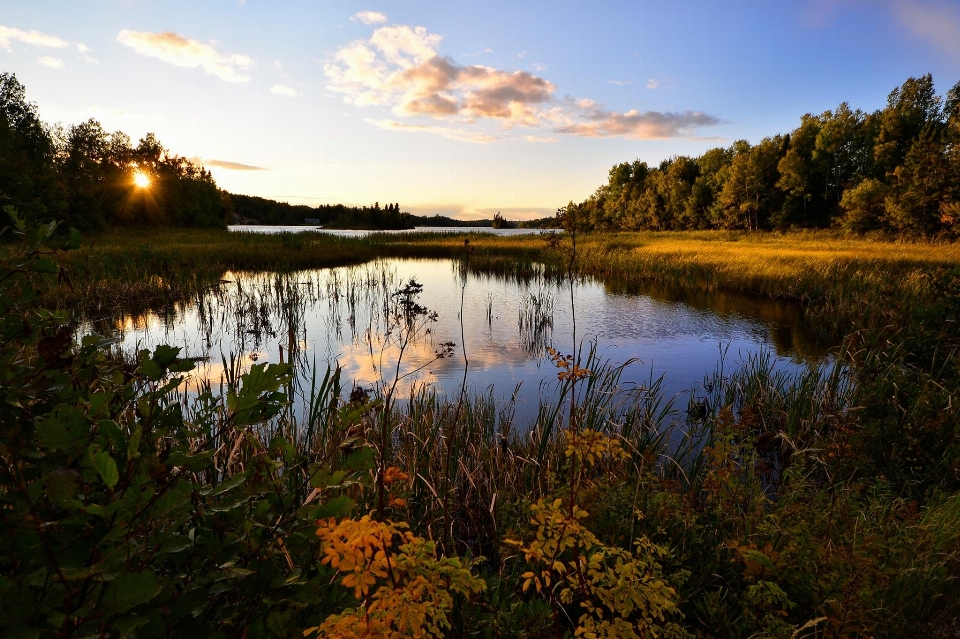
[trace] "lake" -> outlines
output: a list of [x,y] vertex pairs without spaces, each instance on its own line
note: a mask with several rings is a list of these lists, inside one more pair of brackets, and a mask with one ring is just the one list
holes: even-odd
[[269,234],[315,232],[329,234],[344,237],[363,237],[376,233],[394,234],[409,233],[486,233],[501,236],[508,236],[538,234],[546,232],[558,232],[560,229],[543,229],[515,228],[495,229],[491,227],[417,227],[413,229],[391,230],[326,229],[313,225],[232,225],[227,228],[233,232],[243,232]]
[[[666,397],[677,397],[677,407],[686,407],[686,391],[720,368],[728,370],[747,358],[766,354],[777,371],[797,372],[827,356],[827,349],[795,305],[720,294],[678,294],[653,287],[628,289],[587,279],[574,284],[574,315],[571,311],[569,283],[541,276],[515,277],[464,271],[461,263],[449,260],[381,259],[361,265],[292,273],[228,273],[220,287],[185,305],[145,316],[114,318],[110,324],[126,353],[164,343],[183,347],[182,355],[202,358],[191,384],[206,378],[216,389],[232,357],[246,368],[255,362],[296,361],[302,384],[308,386],[314,366],[321,378],[327,365],[341,365],[344,381],[368,387],[400,377],[398,392],[406,396],[413,386],[425,385],[454,397],[462,384],[467,359],[467,385],[475,392],[492,392],[497,401],[507,401],[516,393],[516,415],[521,422],[535,417],[540,400],[555,392],[557,370],[546,353],[551,346],[566,355],[573,352],[574,319],[577,341],[587,352],[592,344],[598,357],[615,365],[637,359],[623,371],[623,388],[643,387],[662,375]],[[436,314],[436,321],[423,320],[408,344],[402,345],[406,325],[392,325],[390,312],[398,298],[393,294],[413,278],[423,289],[414,302]]]

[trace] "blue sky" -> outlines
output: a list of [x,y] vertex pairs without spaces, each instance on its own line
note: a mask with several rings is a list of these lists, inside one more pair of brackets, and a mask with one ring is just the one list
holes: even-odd
[[835,108],[843,100],[868,112],[883,107],[888,92],[909,77],[932,73],[941,94],[960,79],[960,0],[709,0],[537,2],[348,2],[264,0],[145,1],[131,0],[0,0],[0,70],[15,72],[46,121],[70,125],[94,116],[109,130],[122,129],[135,139],[153,131],[172,152],[202,161],[226,190],[305,204],[396,202],[414,213],[489,217],[499,209],[511,219],[546,215],[570,200],[581,201],[602,183],[613,164],[638,158],[654,164],[675,154],[694,154],[741,139],[753,141],[797,127],[801,114]]

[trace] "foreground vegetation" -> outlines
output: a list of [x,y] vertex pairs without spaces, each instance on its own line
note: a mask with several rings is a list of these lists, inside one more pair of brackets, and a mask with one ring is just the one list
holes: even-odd
[[[194,365],[166,346],[125,361],[109,356],[109,339],[92,335],[74,344],[74,320],[85,307],[133,302],[144,309],[193,298],[233,269],[300,269],[388,255],[460,257],[469,268],[522,274],[537,261],[558,277],[572,266],[570,237],[414,236],[348,240],[308,234],[271,236],[167,231],[58,240],[52,229],[21,228],[2,261],[0,451],[0,612],[6,636],[136,636],[513,637],[849,637],[950,636],[960,616],[960,453],[958,438],[960,255],[955,244],[882,243],[821,234],[607,234],[577,237],[575,265],[619,288],[646,278],[683,288],[712,287],[802,300],[812,319],[838,325],[849,335],[832,366],[816,367],[795,379],[775,373],[763,357],[704,380],[688,407],[674,406],[655,383],[632,392],[618,387],[620,368],[583,354],[554,352],[560,400],[542,407],[534,425],[516,424],[510,408],[469,390],[449,401],[422,391],[400,404],[389,374],[374,389],[351,389],[336,371],[317,371],[310,387],[298,394],[289,365],[228,370],[222,388],[183,394],[181,378]],[[417,287],[408,284],[391,297],[394,338],[408,341],[429,326],[430,311],[417,304]],[[65,242],[62,258],[50,251]]]

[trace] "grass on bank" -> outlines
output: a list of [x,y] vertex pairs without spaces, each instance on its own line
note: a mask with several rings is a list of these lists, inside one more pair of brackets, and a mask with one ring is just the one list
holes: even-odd
[[[821,369],[788,381],[760,360],[704,382],[702,410],[685,415],[706,437],[682,460],[649,425],[662,422],[662,396],[620,406],[600,382],[616,373],[595,364],[569,424],[595,425],[628,449],[626,459],[604,454],[594,472],[572,461],[563,410],[542,412],[530,437],[510,436],[511,415],[483,396],[447,403],[427,393],[387,413],[360,398],[350,403],[327,377],[310,400],[309,423],[297,423],[286,410],[285,373],[270,367],[232,383],[226,394],[176,401],[168,374],[186,369],[169,348],[141,357],[135,369],[105,357],[94,340],[66,353],[49,318],[28,331],[12,312],[2,323],[15,339],[4,342],[6,402],[1,407],[17,435],[1,440],[4,484],[3,535],[3,616],[25,631],[42,625],[60,636],[107,634],[117,627],[146,636],[302,636],[302,630],[370,605],[320,559],[315,520],[335,516],[341,523],[377,508],[391,520],[409,521],[414,533],[436,541],[441,558],[485,556],[474,568],[486,590],[448,602],[449,635],[535,639],[572,635],[584,604],[600,604],[624,590],[578,583],[570,601],[526,587],[529,569],[565,580],[581,557],[600,557],[597,571],[644,561],[643,578],[661,589],[637,600],[645,606],[610,611],[634,624],[647,623],[649,603],[658,605],[685,631],[670,636],[727,637],[947,636],[957,618],[960,565],[960,452],[956,443],[958,357],[949,354],[922,371],[886,343],[842,355],[849,368]],[[307,263],[337,256],[309,237],[237,239],[214,234],[186,245],[172,232],[125,249],[128,238],[69,256],[68,272],[81,263],[90,279],[99,270],[115,285],[155,264],[167,264],[166,280],[190,286],[189,255],[196,256],[203,277],[269,260]],[[562,255],[539,241],[463,236],[452,238],[375,238],[366,241],[378,254],[454,255],[470,238],[471,266],[521,270],[535,257],[555,266]],[[683,266],[609,243],[649,240],[647,234],[580,238],[584,270],[628,279],[690,273],[721,286],[789,281],[781,275],[728,282],[702,258]],[[574,539],[575,518],[553,509],[562,530],[530,522],[532,501],[566,501],[591,514]],[[544,530],[578,544],[544,569],[535,553],[516,552],[508,538],[531,550]],[[401,592],[405,580],[375,575],[373,586]],[[885,265],[927,277],[938,265]],[[867,274],[869,264],[852,260],[845,274]],[[894,291],[904,283],[877,278],[878,291]],[[662,614],[646,636],[667,635]],[[106,257],[128,270],[111,275]],[[820,270],[805,282],[829,284]]]

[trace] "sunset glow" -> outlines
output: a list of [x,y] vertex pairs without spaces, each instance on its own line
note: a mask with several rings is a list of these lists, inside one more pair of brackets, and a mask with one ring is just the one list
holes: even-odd
[[133,181],[135,186],[140,189],[145,189],[150,187],[151,183],[149,176],[139,171],[134,173],[133,177]]

